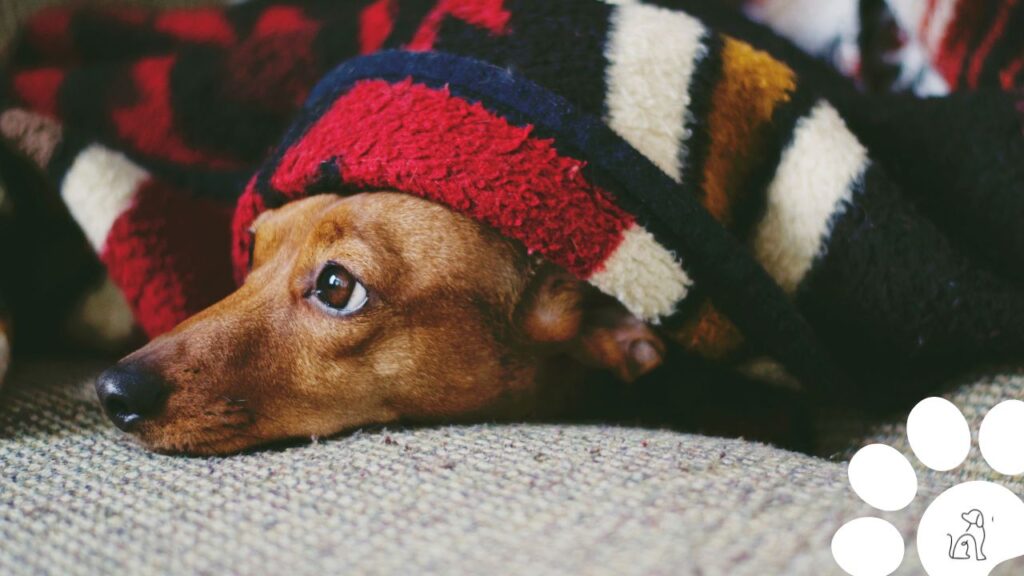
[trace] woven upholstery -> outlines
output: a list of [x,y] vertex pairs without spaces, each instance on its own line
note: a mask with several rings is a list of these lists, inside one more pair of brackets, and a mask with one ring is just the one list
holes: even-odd
[[[203,573],[282,574],[368,573],[389,574],[838,574],[828,549],[832,533],[846,520],[873,512],[846,487],[845,465],[751,443],[660,431],[597,426],[499,425],[368,431],[308,445],[227,458],[197,459],[149,454],[106,423],[94,401],[90,379],[101,366],[95,362],[36,362],[20,366],[0,402],[0,574]],[[900,528],[909,546],[903,574],[920,574],[913,546],[913,528],[929,500],[961,477],[983,478],[987,473],[975,450],[960,474],[935,474],[919,469],[921,495],[905,512],[880,514]],[[980,408],[998,397],[1019,396],[1024,380],[1020,373],[978,383],[956,401]],[[898,426],[882,427],[906,453]],[[1008,483],[1018,493],[1024,492],[1021,483]]]

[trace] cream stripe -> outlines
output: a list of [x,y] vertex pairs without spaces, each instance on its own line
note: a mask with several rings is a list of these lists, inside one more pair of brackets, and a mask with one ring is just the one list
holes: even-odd
[[122,154],[108,149],[98,144],[93,144],[80,152],[63,180],[61,194],[74,219],[83,230],[90,243],[97,252],[101,251],[107,236],[115,220],[128,208],[137,189],[149,176],[147,172],[135,164]]
[[745,2],[744,10],[748,17],[764,24],[786,37],[811,54],[822,56],[834,45],[838,38],[856,42],[858,19],[858,0],[763,0],[758,2]]
[[836,110],[827,102],[819,102],[809,115],[798,122],[794,132],[793,141],[783,155],[775,176],[768,189],[766,211],[755,232],[754,249],[757,259],[787,293],[793,293],[823,247],[830,231],[831,221],[845,210],[845,206],[851,199],[853,185],[865,170],[868,160],[866,150],[848,129]]
[[[955,15],[957,0],[938,0],[935,10],[929,23],[929,29],[924,31],[924,42],[926,46],[932,53],[937,54],[940,49],[948,28]],[[923,4],[924,0],[918,0]]]
[[685,298],[692,282],[673,255],[656,241],[654,237],[640,225],[634,225],[624,232],[623,241],[598,271],[589,278],[589,282],[603,292],[618,299],[633,314],[646,321],[655,321],[672,313],[679,302]]
[[927,8],[928,0],[888,0],[887,3],[900,27],[906,32],[910,32],[913,37],[917,35],[924,18],[925,12]]
[[607,71],[607,122],[611,128],[676,181],[680,181],[682,155],[688,135],[684,127],[690,102],[689,85],[697,62],[707,51],[700,40],[706,31],[699,21],[684,13],[644,4],[627,4],[616,7],[612,16],[606,53],[609,63]]

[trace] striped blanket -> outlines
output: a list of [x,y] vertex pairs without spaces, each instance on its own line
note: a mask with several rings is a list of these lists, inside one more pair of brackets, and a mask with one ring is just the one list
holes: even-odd
[[325,0],[309,2],[252,2],[227,9],[153,10],[65,9],[46,11],[30,21],[9,55],[0,131],[8,143],[43,168],[148,335],[155,336],[229,292],[246,273],[252,220],[261,212],[311,194],[392,188],[431,199],[487,224],[617,299],[692,355],[764,378],[794,380],[824,398],[848,397],[914,374],[923,383],[935,370],[1024,355],[1024,139],[1020,101],[1006,90],[959,93],[933,100],[864,95],[838,73],[768,30],[704,0],[605,2],[594,0]]
[[805,50],[828,60],[845,74],[854,78],[867,90],[909,90],[921,95],[944,95],[959,89],[998,86],[1008,90],[1024,88],[1024,4],[1018,0],[833,0],[825,4],[814,0],[747,0],[744,5],[748,15],[793,40]]

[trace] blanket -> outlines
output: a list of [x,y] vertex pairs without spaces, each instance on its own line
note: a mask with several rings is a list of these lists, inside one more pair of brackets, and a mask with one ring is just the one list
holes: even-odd
[[836,0],[825,5],[813,0],[748,0],[743,7],[751,18],[766,24],[795,42],[808,52],[830,61],[837,69],[856,80],[864,89],[912,91],[920,95],[943,95],[958,89],[998,86],[1008,90],[1024,88],[1024,35],[1020,34],[1024,15],[1024,4],[1016,0]]
[[953,367],[1024,353],[1024,193],[1024,134],[1019,96],[994,88],[933,99],[863,94],[838,72],[728,8],[702,1],[602,2],[595,0],[323,0],[310,2],[257,1],[225,9],[165,10],[78,8],[45,11],[29,22],[9,55],[0,116],[0,135],[44,170],[148,335],[156,336],[228,293],[246,275],[251,223],[260,212],[312,194],[394,189],[434,200],[485,223],[622,302],[632,313],[658,327],[686,353],[766,378],[794,380],[818,398],[842,398]]

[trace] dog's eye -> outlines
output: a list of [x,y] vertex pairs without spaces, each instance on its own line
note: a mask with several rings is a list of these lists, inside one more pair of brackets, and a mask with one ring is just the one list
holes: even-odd
[[332,312],[344,315],[356,312],[366,304],[368,297],[365,287],[353,277],[351,273],[339,264],[331,262],[322,269],[316,281],[315,288],[312,295]]

